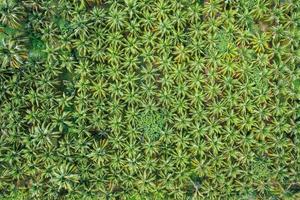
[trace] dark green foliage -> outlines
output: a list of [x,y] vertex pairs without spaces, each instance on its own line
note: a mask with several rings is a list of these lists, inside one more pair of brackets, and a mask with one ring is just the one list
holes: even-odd
[[157,140],[162,132],[165,125],[163,117],[159,112],[155,113],[145,113],[141,114],[138,118],[138,123],[137,127],[140,129],[141,133],[145,135],[148,138],[155,140]]
[[294,0],[176,0],[0,0],[0,199],[205,199],[300,199],[300,52],[299,46],[300,36],[300,1]]

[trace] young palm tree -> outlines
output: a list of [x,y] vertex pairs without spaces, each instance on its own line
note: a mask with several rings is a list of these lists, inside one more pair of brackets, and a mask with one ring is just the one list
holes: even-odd
[[16,1],[12,0],[13,1],[3,0],[0,5],[1,14],[0,15],[0,22],[5,25],[14,28],[19,28],[21,27],[21,23],[24,19],[26,15],[26,12],[25,12],[23,7],[19,5],[18,4]]
[[20,41],[18,42],[15,40],[12,39],[8,40],[3,40],[1,41],[0,52],[1,57],[0,62],[1,60],[1,66],[4,68],[11,67],[18,68],[23,66],[28,57],[28,53],[24,45]]

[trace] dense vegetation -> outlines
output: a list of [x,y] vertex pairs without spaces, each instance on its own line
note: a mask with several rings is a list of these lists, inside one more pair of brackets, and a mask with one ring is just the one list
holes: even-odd
[[299,128],[300,72],[299,68],[300,58],[299,42],[300,38],[300,0],[213,0],[209,1],[191,0],[0,0],[0,198],[9,199],[40,199],[300,199],[300,139]]

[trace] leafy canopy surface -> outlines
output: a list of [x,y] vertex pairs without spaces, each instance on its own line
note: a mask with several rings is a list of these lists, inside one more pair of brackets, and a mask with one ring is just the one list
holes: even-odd
[[213,0],[209,1],[181,0],[0,0],[0,196],[4,199],[209,199],[300,199],[300,143],[299,126],[300,72],[299,68],[300,56],[299,44],[300,38],[300,0]]

